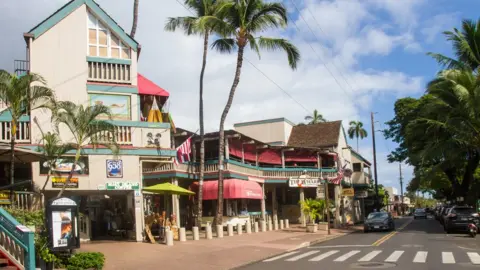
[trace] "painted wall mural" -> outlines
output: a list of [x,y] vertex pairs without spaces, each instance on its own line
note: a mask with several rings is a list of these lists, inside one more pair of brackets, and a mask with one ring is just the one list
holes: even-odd
[[112,118],[117,119],[127,120],[131,120],[131,103],[130,96],[124,95],[119,95],[97,94],[89,94],[90,106],[99,105],[103,105],[109,107],[112,113]]

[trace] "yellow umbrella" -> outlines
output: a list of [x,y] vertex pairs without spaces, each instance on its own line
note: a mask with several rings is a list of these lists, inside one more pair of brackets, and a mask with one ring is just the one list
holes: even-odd
[[159,108],[155,97],[154,97],[152,106],[149,112],[147,120],[149,122],[163,122],[162,116]]

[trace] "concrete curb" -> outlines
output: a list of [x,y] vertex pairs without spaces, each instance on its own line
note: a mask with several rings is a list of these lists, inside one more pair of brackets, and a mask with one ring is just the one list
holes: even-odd
[[328,241],[345,236],[346,236],[352,233],[357,232],[353,230],[341,234],[328,236],[324,238],[320,239],[316,239],[311,241],[305,242],[295,247],[288,250],[283,251],[273,255],[256,260],[231,268],[232,269],[238,269],[254,264],[273,257],[278,256],[282,254],[290,252],[307,247],[315,245],[319,243],[325,242]]

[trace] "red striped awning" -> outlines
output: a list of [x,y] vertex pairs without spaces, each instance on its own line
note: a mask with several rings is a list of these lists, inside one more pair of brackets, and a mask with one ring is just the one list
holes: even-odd
[[165,97],[169,97],[169,92],[157,85],[140,74],[138,74],[137,79],[138,92],[139,94],[148,95],[152,95]]

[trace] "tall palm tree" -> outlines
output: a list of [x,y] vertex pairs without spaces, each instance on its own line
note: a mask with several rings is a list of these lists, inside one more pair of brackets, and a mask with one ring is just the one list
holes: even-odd
[[451,41],[456,59],[440,54],[428,52],[428,55],[432,56],[439,64],[449,69],[470,69],[478,73],[478,69],[480,65],[480,47],[477,45],[480,44],[480,20],[476,21],[470,20],[462,20],[462,26],[461,30],[453,27],[453,31],[445,31],[444,34],[447,40]]
[[323,117],[323,115],[318,112],[319,111],[315,109],[312,115],[305,116],[305,120],[310,121],[308,124],[315,124],[328,121]]
[[[14,149],[17,132],[17,127],[20,117],[30,111],[41,108],[46,108],[54,99],[54,95],[53,90],[47,87],[45,79],[40,75],[33,73],[26,74],[22,76],[16,76],[15,74],[11,74],[4,70],[0,70],[0,101],[4,102],[9,107],[5,110],[11,114],[10,129],[11,159],[10,170],[10,184],[14,185],[14,177],[15,155]],[[12,186],[10,195],[13,202],[13,188]]]
[[61,101],[55,104],[55,109],[52,115],[52,121],[58,134],[60,126],[64,126],[69,130],[73,137],[72,145],[75,147],[75,155],[73,165],[64,185],[56,197],[61,197],[65,189],[72,177],[75,169],[82,154],[84,148],[87,144],[95,148],[101,145],[111,149],[113,155],[117,155],[119,151],[118,145],[116,144],[114,136],[115,132],[115,126],[108,121],[97,119],[100,117],[108,117],[111,121],[111,110],[106,106],[102,105],[88,106],[78,105],[69,101]]
[[136,33],[138,22],[138,10],[139,0],[134,0],[133,20],[131,32],[130,34],[131,38],[135,38],[134,37]]
[[[231,107],[236,90],[240,80],[240,76],[244,58],[245,49],[248,44],[260,56],[260,49],[265,49],[270,51],[277,50],[282,50],[286,52],[289,64],[292,69],[296,69],[298,63],[300,59],[300,54],[297,48],[287,40],[282,38],[275,38],[260,36],[261,32],[268,30],[286,26],[288,21],[286,8],[280,3],[271,2],[266,3],[262,0],[244,0],[240,1],[233,1],[232,5],[223,11],[225,16],[223,22],[216,17],[208,16],[201,18],[201,25],[214,26],[223,37],[213,42],[212,47],[221,52],[226,53],[230,53],[236,49],[237,55],[236,69],[232,85],[230,89],[228,100],[221,115],[219,131],[219,167],[218,198],[216,218],[217,224],[221,224],[223,215],[223,170],[225,143],[224,124],[229,111]],[[262,203],[262,213],[264,213],[264,206]]]
[[202,65],[199,80],[199,121],[200,143],[199,185],[197,211],[196,226],[200,226],[203,214],[202,201],[203,203],[203,186],[204,178],[205,156],[204,123],[203,87],[204,83],[204,77],[207,61],[207,57],[209,41],[209,37],[213,34],[215,34],[215,27],[200,24],[200,18],[207,16],[220,19],[219,12],[232,3],[216,0],[204,0],[200,1],[196,0],[186,0],[185,4],[195,15],[191,17],[184,17],[168,18],[167,22],[165,26],[165,30],[170,31],[174,31],[179,28],[183,29],[186,35],[194,35],[192,34],[203,36],[203,52]]
[[348,134],[350,139],[352,139],[356,138],[357,142],[357,153],[359,150],[359,138],[362,139],[366,138],[368,136],[367,132],[363,127],[363,123],[360,121],[351,121],[349,124],[350,126],[348,130]]

